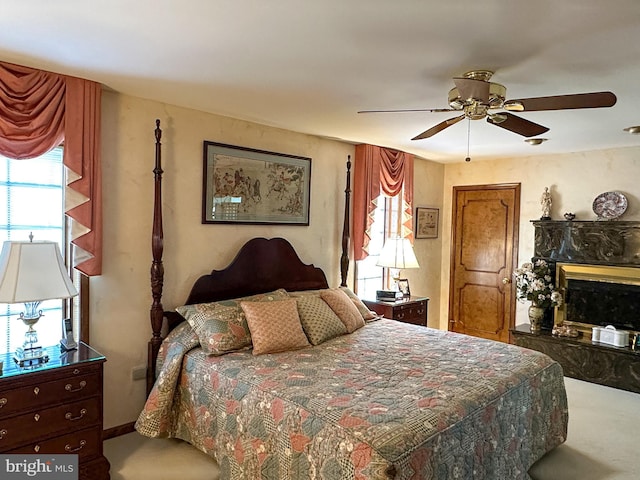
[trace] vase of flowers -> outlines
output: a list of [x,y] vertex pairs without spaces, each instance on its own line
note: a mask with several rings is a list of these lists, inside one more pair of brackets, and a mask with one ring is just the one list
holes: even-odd
[[531,302],[529,309],[529,317],[532,333],[539,333],[546,308],[558,306],[562,303],[562,296],[555,288],[549,265],[545,260],[540,259],[532,263],[525,263],[513,273],[516,283],[516,291],[518,300]]

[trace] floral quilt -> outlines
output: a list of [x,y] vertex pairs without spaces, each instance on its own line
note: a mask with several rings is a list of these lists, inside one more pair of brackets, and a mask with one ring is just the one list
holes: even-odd
[[566,440],[568,415],[563,375],[560,365],[541,353],[506,344],[384,319],[316,346],[290,352],[254,356],[249,349],[216,357],[203,354],[196,336],[185,322],[165,340],[159,358],[159,377],[135,426],[140,433],[152,437],[173,437],[185,440],[217,459],[223,479],[373,479],[529,479],[527,472],[534,462]]

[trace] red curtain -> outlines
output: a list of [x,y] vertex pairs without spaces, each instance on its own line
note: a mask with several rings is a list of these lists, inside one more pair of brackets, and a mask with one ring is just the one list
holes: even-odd
[[29,159],[43,154],[64,142],[64,164],[67,168],[67,183],[65,212],[71,220],[75,268],[90,276],[100,274],[102,265],[102,233],[100,135],[101,85],[94,82],[11,64],[0,62],[0,154],[12,159]]
[[403,193],[403,226],[401,236],[413,239],[412,217],[413,191],[413,170],[414,160],[413,155],[392,149],[364,144],[356,145],[355,154],[354,180],[353,229],[354,260],[362,260],[368,256],[368,246],[370,239],[370,229],[373,222],[373,216],[381,190],[385,195],[394,196]]

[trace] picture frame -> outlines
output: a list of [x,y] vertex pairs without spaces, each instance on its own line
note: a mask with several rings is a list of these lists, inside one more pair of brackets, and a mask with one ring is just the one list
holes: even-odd
[[203,173],[202,224],[280,224],[309,226],[311,158],[243,147],[208,141],[203,141]]
[[398,290],[402,293],[403,297],[410,297],[410,290],[409,283],[408,279],[402,278],[397,280],[397,284]]
[[429,207],[416,207],[415,220],[415,239],[421,239],[438,238],[439,212],[439,208]]

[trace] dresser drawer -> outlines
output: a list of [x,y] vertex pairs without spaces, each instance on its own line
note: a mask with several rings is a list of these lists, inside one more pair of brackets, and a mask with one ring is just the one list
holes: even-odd
[[102,452],[102,447],[101,428],[96,427],[75,432],[47,440],[35,442],[15,449],[7,452],[12,454],[19,453],[62,454],[78,454],[80,463],[86,458],[92,457]]
[[398,305],[393,307],[393,318],[403,322],[421,325],[426,325],[426,313],[427,305],[426,301],[422,301],[418,302],[415,302],[404,305]]
[[29,413],[15,416],[8,419],[0,420],[0,451],[5,451],[25,443],[34,438],[45,438],[74,429],[81,429],[96,424],[100,419],[100,401],[98,396],[81,401],[40,410],[37,409]]
[[95,372],[89,371],[85,373],[76,369],[79,373],[69,375],[56,380],[34,384],[0,392],[0,419],[19,412],[53,404],[78,400],[101,393],[101,377]]

